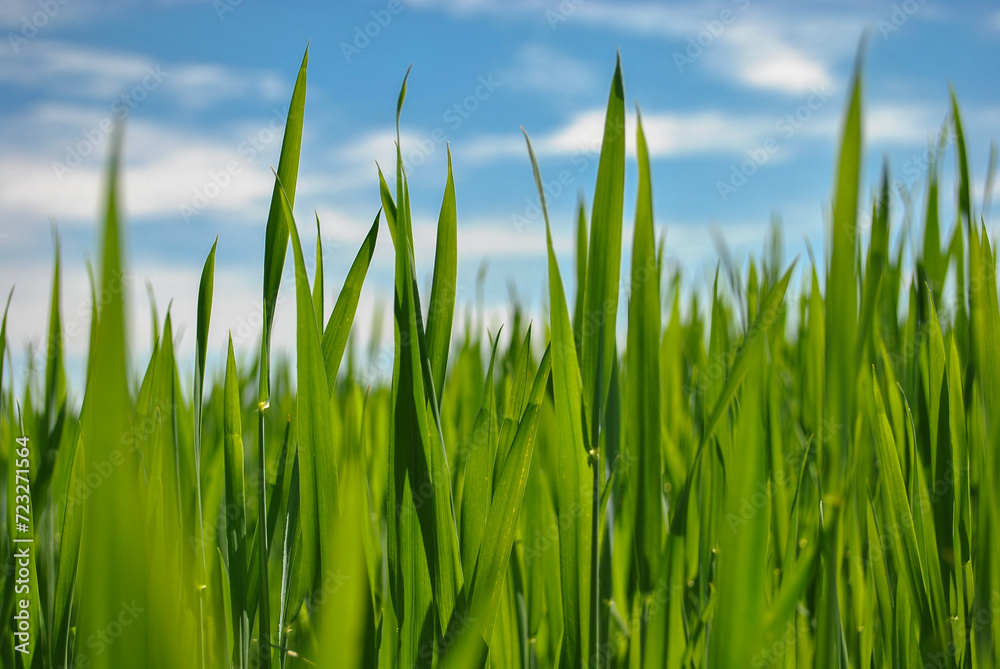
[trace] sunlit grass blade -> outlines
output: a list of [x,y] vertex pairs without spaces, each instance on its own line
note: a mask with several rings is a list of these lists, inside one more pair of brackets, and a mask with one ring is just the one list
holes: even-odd
[[472,574],[486,528],[482,520],[488,516],[490,501],[493,495],[494,458],[493,445],[497,437],[497,420],[494,393],[494,366],[499,338],[499,332],[493,346],[483,391],[481,405],[474,424],[472,436],[465,458],[463,491],[461,500],[460,527],[460,544],[464,574]]
[[577,349],[579,356],[582,345],[582,331],[584,319],[584,301],[587,276],[588,254],[588,232],[585,207],[582,195],[577,205],[574,266],[576,281],[576,289],[574,301],[574,309],[572,323]]
[[380,197],[387,224],[394,247],[396,243],[396,230],[397,208],[380,167],[378,167],[380,193]]
[[599,453],[600,437],[616,348],[615,338],[618,307],[625,169],[625,130],[624,89],[619,55],[609,95],[592,211],[587,277],[585,289],[580,361],[586,431],[594,456],[591,460],[592,487],[591,501],[595,506],[591,513],[590,580],[590,624],[592,628],[587,649],[588,657],[595,657],[601,644],[599,605],[600,597],[599,541],[600,537],[598,502],[605,466]]
[[320,653],[326,665],[349,668],[367,669],[377,665],[375,615],[364,540],[365,524],[370,516],[366,511],[366,480],[361,460],[360,442],[357,436],[351,436],[353,441],[343,461],[341,509],[333,521],[332,542],[337,548],[333,558],[334,570],[325,579],[333,581],[335,589],[330,598],[325,602],[321,620],[323,625]]
[[917,544],[913,518],[897,453],[877,378],[872,374],[871,401],[867,402],[876,451],[881,473],[884,478],[881,483],[884,505],[889,517],[890,540],[898,552],[894,554],[902,576],[900,580],[906,587],[918,612],[930,611],[927,593],[923,585],[922,567]]
[[971,234],[971,228],[977,224],[973,219],[969,163],[962,120],[956,93],[952,87],[950,91],[951,110],[955,133],[957,184],[957,203],[959,218],[959,228],[964,227],[967,232]]
[[447,180],[439,217],[432,285],[428,309],[426,331],[427,350],[435,392],[440,400],[443,389],[447,367],[457,284],[457,226],[456,203],[451,153],[449,148]]
[[308,58],[308,45],[298,74],[289,106],[277,171],[278,179],[273,189],[265,234],[265,247],[263,289],[263,329],[258,390],[259,402],[264,406],[268,404],[270,392],[270,340],[275,307],[288,244],[288,222],[284,213],[279,189],[283,188],[290,203],[294,204],[302,139]]
[[631,488],[635,518],[634,538],[638,560],[640,589],[646,593],[652,591],[654,579],[658,573],[664,527],[662,512],[660,386],[660,318],[659,275],[656,264],[651,185],[648,151],[640,117],[637,128],[637,152],[639,167],[639,186],[632,254],[631,281],[628,315],[629,320],[627,354],[627,440],[628,456],[638,467]]
[[[396,363],[393,376],[395,419],[393,429],[394,447],[403,458],[394,472],[402,515],[410,516],[415,512],[426,554],[419,556],[414,546],[404,547],[404,553],[411,560],[411,574],[421,581],[419,560],[425,561],[433,591],[432,612],[440,629],[448,628],[463,581],[463,577],[448,465],[443,439],[437,391],[433,384],[428,348],[422,318],[413,254],[413,237],[409,192],[398,139],[399,121],[406,90],[405,77],[397,104],[397,222],[395,278]],[[408,634],[411,647],[420,646],[419,633]],[[402,523],[414,532],[413,518],[408,517]],[[400,487],[400,475],[410,479]]]
[[[298,396],[296,404],[296,432],[300,457],[301,517],[303,540],[303,570],[307,575],[313,572],[317,557],[322,574],[330,574],[333,567],[334,549],[330,533],[325,529],[337,511],[339,498],[337,469],[333,454],[333,436],[329,410],[329,390],[327,386],[319,332],[301,245],[289,200],[285,196],[279,180],[279,189],[292,244],[295,267],[296,313],[296,371]],[[261,587],[261,607],[267,589]],[[262,572],[261,584],[268,583]],[[260,555],[267,556],[267,551],[262,550]],[[260,564],[266,564],[266,556]]]
[[[261,339],[261,352],[258,364],[259,379],[258,388],[258,423],[257,480],[261,482],[259,493],[259,508],[265,510],[266,503],[264,491],[266,451],[264,413],[270,402],[270,354],[272,323],[287,249],[292,208],[295,196],[302,139],[308,60],[308,49],[307,45],[290,101],[265,233],[265,246],[263,288],[263,329]],[[270,643],[269,596],[267,587],[261,587],[259,605],[260,627],[259,641],[261,666],[265,669],[270,667],[269,647]],[[268,562],[267,535],[261,532],[257,549],[260,554],[260,583],[268,584],[267,571]]]
[[316,226],[316,266],[314,278],[313,293],[313,300],[317,323],[322,324],[324,313],[324,301],[323,297],[324,289],[323,251],[322,236],[318,212],[315,212]]
[[763,418],[762,386],[765,352],[764,337],[757,337],[744,351],[747,373],[735,430],[736,445],[733,449],[724,494],[724,523],[719,526],[719,561],[717,567],[718,608],[713,624],[731,631],[725,635],[712,635],[711,653],[714,666],[725,667],[748,666],[761,648],[762,618],[754,613],[767,611],[764,579],[767,550],[769,517],[764,509],[759,509],[748,518],[743,509],[746,502],[766,484],[766,460]]
[[589,654],[592,604],[591,544],[594,497],[588,450],[585,442],[583,388],[571,323],[562,282],[553,246],[542,181],[530,140],[524,132],[546,225],[551,334],[552,380],[555,410],[558,429],[556,495],[556,511],[559,521],[560,582],[562,586],[563,636],[561,647],[560,667],[580,667]]
[[[527,406],[520,420],[510,453],[503,464],[486,520],[482,544],[468,587],[468,615],[470,620],[483,620],[481,633],[485,642],[490,639],[500,603],[500,587],[505,576],[526,485],[542,401],[549,374],[551,361],[550,352],[546,350],[532,387]],[[452,620],[452,625],[461,625],[465,619]]]
[[[862,87],[861,68],[864,46],[862,42],[855,66],[838,160],[831,232],[832,243],[826,287],[825,315],[826,333],[826,419],[837,425],[849,425],[857,370],[854,345],[858,319],[858,292],[855,264],[857,249],[857,219],[862,140]],[[826,486],[831,494],[839,495],[846,467],[848,430],[842,429],[828,436],[837,443],[824,444],[823,473]]]
[[49,308],[49,326],[45,356],[46,367],[45,372],[45,396],[43,427],[44,434],[39,435],[41,445],[46,451],[57,446],[59,435],[55,433],[49,434],[66,394],[61,307],[61,270],[60,247],[57,231],[53,227],[54,259],[53,280]]
[[197,529],[196,542],[200,567],[198,574],[198,587],[199,609],[199,650],[200,666],[204,668],[206,664],[207,629],[205,619],[205,590],[208,586],[208,571],[206,554],[202,487],[201,483],[204,393],[204,384],[207,350],[214,290],[215,259],[218,239],[217,237],[203,266],[198,293],[195,350],[195,360],[193,402],[194,412],[193,442],[195,473],[195,485],[197,520]]
[[687,519],[687,506],[689,502],[691,488],[698,469],[695,465],[699,462],[705,447],[710,441],[724,414],[728,410],[740,386],[747,374],[750,362],[748,351],[757,341],[765,336],[778,317],[778,313],[783,307],[785,293],[794,267],[794,262],[778,283],[771,288],[760,304],[757,317],[748,329],[734,356],[724,384],[708,418],[684,486],[677,499],[676,507],[671,516],[670,532],[680,535],[685,534]]
[[381,212],[378,212],[368,233],[352,264],[322,336],[322,351],[328,389],[332,392],[343,357],[359,303],[361,290],[375,249]]
[[[289,445],[291,433],[291,420],[286,426],[285,433],[281,448],[277,456],[277,465],[275,481],[267,498],[266,509],[266,516],[263,520],[266,531],[266,546],[271,547],[278,523],[280,512],[283,506],[285,495],[285,474],[290,452]],[[260,594],[260,550],[250,550],[249,559],[247,606],[252,626],[257,614]],[[259,516],[253,531],[250,546],[261,546],[262,516]]]

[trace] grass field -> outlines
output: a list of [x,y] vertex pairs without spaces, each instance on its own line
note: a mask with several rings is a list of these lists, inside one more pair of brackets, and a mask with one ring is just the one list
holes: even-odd
[[[548,235],[548,312],[540,321],[514,308],[501,336],[471,329],[454,338],[457,259],[456,197],[450,168],[440,211],[430,295],[418,292],[408,191],[402,158],[381,182],[381,208],[331,308],[319,251],[310,277],[301,245],[313,222],[292,220],[307,86],[304,58],[290,105],[265,234],[261,349],[240,369],[234,349],[206,351],[211,324],[215,247],[207,255],[199,291],[194,369],[177,365],[170,314],[152,314],[158,338],[138,377],[125,339],[122,228],[117,209],[118,147],[111,158],[99,264],[94,269],[86,387],[67,393],[60,309],[59,255],[56,249],[46,363],[20,388],[0,371],[0,456],[6,541],[0,542],[4,667],[379,667],[608,668],[713,667],[996,667],[1000,659],[1000,330],[995,247],[975,206],[957,100],[926,176],[926,198],[901,227],[885,172],[870,201],[861,195],[863,99],[860,64],[848,96],[823,256],[783,260],[778,229],[763,257],[718,269],[710,292],[684,282],[661,261],[671,237],[654,226],[650,167],[640,118],[637,129],[638,191],[625,193],[625,95],[620,66],[614,70],[592,209],[578,211],[575,265],[559,267]],[[348,338],[376,243],[395,246],[394,350],[391,383],[359,386],[351,372],[365,362]],[[295,364],[271,363],[270,333],[279,289],[295,296]],[[940,212],[938,173],[946,144],[957,154],[956,211]],[[636,198],[631,266],[621,267],[625,196]],[[290,247],[295,285],[278,286]],[[544,204],[543,182],[528,141],[527,150]],[[871,225],[859,225],[859,210],[871,211]]]

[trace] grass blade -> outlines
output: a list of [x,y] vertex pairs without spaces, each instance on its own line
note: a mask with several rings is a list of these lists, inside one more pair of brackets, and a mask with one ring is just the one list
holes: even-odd
[[[194,424],[193,439],[195,474],[195,488],[198,526],[196,540],[199,554],[201,570],[198,575],[200,585],[208,586],[208,570],[205,549],[204,514],[202,504],[203,499],[201,481],[203,425],[204,382],[208,340],[214,291],[215,258],[218,241],[217,237],[204,264],[199,285],[197,312],[195,352],[194,391],[193,399],[194,411]],[[205,619],[205,587],[198,587],[199,607],[199,655],[202,669],[206,664],[207,629]]]
[[439,399],[442,395],[448,359],[457,284],[457,227],[456,204],[451,155],[449,147],[447,181],[438,223],[432,286],[428,308],[426,332],[427,348],[435,391]]
[[233,645],[233,663],[240,667],[248,667],[250,642],[249,634],[250,622],[246,599],[248,587],[248,569],[245,494],[244,459],[239,384],[232,339],[230,335],[226,368],[224,410],[225,513],[229,584],[231,601]]
[[560,579],[562,587],[563,633],[559,666],[565,668],[582,666],[589,653],[592,609],[591,537],[593,532],[594,494],[589,468],[590,464],[583,423],[583,389],[571,323],[560,273],[554,251],[541,177],[530,141],[525,133],[529,153],[546,223],[551,334],[552,382],[559,441],[557,448],[558,474],[556,484],[556,512],[559,522]]
[[281,277],[283,271],[288,241],[288,222],[285,216],[279,190],[283,187],[289,203],[294,203],[297,180],[305,102],[308,50],[307,46],[294,87],[286,122],[277,172],[279,183],[275,184],[272,194],[265,235],[265,246],[263,296],[264,312],[258,395],[260,403],[266,408],[270,398],[270,337]]
[[628,313],[629,321],[627,351],[627,420],[629,457],[638,467],[635,483],[630,489],[635,517],[634,538],[639,567],[639,587],[644,594],[652,591],[659,566],[664,528],[662,513],[660,387],[660,298],[653,221],[652,198],[648,152],[640,116],[637,131],[637,150],[639,165],[639,188],[632,256],[631,285]]
[[368,233],[348,273],[329,320],[323,333],[321,342],[323,359],[328,389],[332,392],[348,341],[349,336],[359,302],[361,290],[375,249],[381,211],[376,216]]

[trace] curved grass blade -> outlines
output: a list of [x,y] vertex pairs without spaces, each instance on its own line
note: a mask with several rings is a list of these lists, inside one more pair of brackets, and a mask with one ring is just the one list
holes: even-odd
[[[486,521],[482,544],[468,588],[468,620],[482,621],[481,635],[485,643],[490,639],[500,604],[502,589],[526,486],[543,397],[551,365],[550,348],[546,350],[532,387],[527,406],[520,420],[510,453],[503,465]],[[457,613],[451,622],[452,626],[463,624],[465,618]]]
[[590,465],[584,425],[583,402],[583,389],[573,332],[560,273],[554,251],[541,177],[530,140],[524,132],[546,224],[551,332],[552,381],[559,440],[557,447],[556,511],[559,522],[560,577],[562,586],[563,626],[560,660],[561,668],[579,667],[589,655],[592,603],[591,543],[594,490],[588,470]]
[[700,469],[698,465],[705,448],[733,400],[740,385],[747,374],[749,363],[747,352],[756,341],[765,336],[770,328],[778,318],[778,314],[783,307],[785,294],[795,263],[793,262],[782,278],[768,293],[760,304],[756,318],[748,330],[736,352],[726,380],[709,416],[683,487],[677,499],[670,525],[670,532],[681,536],[686,532],[687,512],[692,484]]
[[347,344],[350,332],[356,313],[362,287],[375,249],[381,211],[376,214],[371,227],[351,267],[322,336],[321,346],[328,389],[332,393]]

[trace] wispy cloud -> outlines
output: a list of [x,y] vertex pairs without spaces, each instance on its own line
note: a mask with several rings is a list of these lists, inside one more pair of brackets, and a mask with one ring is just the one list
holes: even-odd
[[[722,109],[684,113],[643,113],[643,123],[650,155],[656,158],[739,151],[761,138],[773,127],[774,119],[760,115],[735,117]],[[605,110],[593,109],[575,116],[562,126],[548,132],[533,135],[532,143],[538,156],[570,156],[579,161],[595,160],[600,150],[604,130]],[[481,136],[452,150],[473,162],[489,162],[497,159],[526,155],[525,142],[520,133]],[[629,155],[635,155],[634,137],[635,115],[630,113],[627,117],[626,146]]]
[[93,14],[96,9],[93,3],[83,0],[60,3],[42,3],[37,0],[5,0],[0,6],[0,30],[14,32],[16,36],[32,38],[39,30],[45,30],[57,25],[82,21]]
[[545,93],[551,96],[562,96],[578,94],[594,90],[602,83],[595,71],[582,61],[550,46],[542,44],[529,44],[521,47],[518,51],[514,64],[500,73],[500,78],[512,88]]
[[[224,218],[250,212],[269,196],[273,179],[268,164],[275,161],[280,141],[281,122],[263,123],[252,133],[254,144],[243,139],[247,134],[227,133],[231,140],[207,136],[205,132],[181,129],[149,121],[132,119],[127,130],[123,176],[124,207],[130,214],[140,218],[159,216],[184,220],[185,206],[190,217],[208,209]],[[31,109],[26,115],[4,120],[4,124],[24,128],[29,135],[38,135],[43,127],[47,135],[48,151],[28,150],[0,132],[0,148],[5,158],[0,163],[0,208],[6,216],[45,226],[50,215],[70,225],[89,223],[97,216],[110,140],[95,110],[51,104]]]
[[[750,88],[790,94],[802,93],[813,87],[835,84],[837,64],[851,56],[866,22],[878,17],[867,16],[858,8],[803,12],[794,5],[783,3],[781,13],[743,0],[713,4],[681,6],[643,2],[617,3],[590,0],[572,4],[572,11],[560,14],[558,29],[576,24],[591,28],[612,29],[635,35],[664,40],[675,49],[679,59],[704,60],[705,67],[713,76]],[[410,4],[418,8],[439,10],[461,15],[506,12],[520,15],[522,19],[544,21],[548,12],[559,11],[558,4],[526,0],[510,7],[492,0],[412,0]]]
[[[840,129],[840,102],[814,111],[804,104],[788,108],[788,114],[776,115],[738,113],[724,108],[690,112],[643,112],[643,123],[650,156],[654,158],[673,158],[702,155],[741,155],[772,137],[783,145],[779,162],[788,158],[793,141],[834,141]],[[866,141],[878,145],[902,145],[925,146],[928,137],[937,132],[942,120],[940,111],[923,102],[873,103],[866,108],[864,125]],[[562,156],[583,167],[597,162],[604,130],[605,110],[593,109],[574,116],[561,126],[546,132],[532,134],[533,147],[540,157]],[[471,164],[485,164],[500,160],[527,156],[524,140],[519,133],[484,134],[453,147],[453,152]],[[634,156],[635,115],[627,114],[626,149],[629,156]],[[982,110],[968,109],[969,119],[978,119]]]
[[142,54],[110,50],[50,40],[40,40],[18,54],[0,49],[0,84],[33,90],[47,96],[65,99],[111,101],[153,77],[157,78],[171,94],[164,99],[186,108],[202,109],[226,100],[242,98],[252,98],[274,101],[284,98],[288,89],[287,83],[275,72],[243,69],[208,63],[166,63]]

